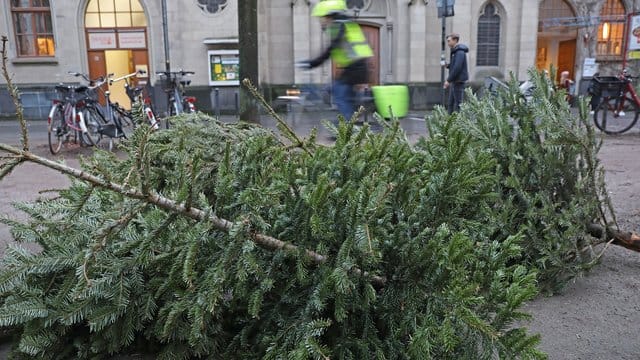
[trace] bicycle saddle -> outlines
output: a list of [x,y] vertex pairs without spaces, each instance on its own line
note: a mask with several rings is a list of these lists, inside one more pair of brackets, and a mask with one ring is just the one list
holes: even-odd
[[186,86],[190,84],[191,82],[191,80],[180,80],[180,84],[183,86]]
[[135,102],[137,97],[143,92],[143,88],[141,87],[136,87],[130,88],[132,87],[128,87],[124,90],[126,90],[126,93],[131,101],[134,102]]

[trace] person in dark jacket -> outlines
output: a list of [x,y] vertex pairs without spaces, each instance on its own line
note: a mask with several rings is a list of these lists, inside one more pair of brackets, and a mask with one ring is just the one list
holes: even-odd
[[459,110],[463,98],[465,85],[469,78],[468,73],[467,59],[466,54],[469,50],[467,46],[459,43],[460,35],[455,33],[447,35],[446,39],[447,43],[450,48],[450,61],[448,64],[444,64],[449,70],[448,76],[444,84],[444,88],[449,89],[448,108],[449,114]]

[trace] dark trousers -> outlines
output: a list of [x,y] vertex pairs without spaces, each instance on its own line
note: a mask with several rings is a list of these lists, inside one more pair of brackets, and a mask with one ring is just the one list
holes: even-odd
[[340,113],[345,119],[345,121],[350,121],[356,109],[355,101],[356,95],[354,88],[354,86],[345,82],[341,79],[336,79],[333,84],[333,90],[334,101]]
[[338,78],[334,80],[332,89],[333,93],[333,99],[340,113],[344,117],[346,121],[350,121],[356,109],[356,90],[354,87],[359,84],[364,84],[368,83],[368,72],[367,59],[362,59],[354,62],[343,69]]
[[448,113],[451,114],[455,111],[458,111],[461,103],[463,99],[464,94],[465,82],[454,82],[449,85],[448,109]]

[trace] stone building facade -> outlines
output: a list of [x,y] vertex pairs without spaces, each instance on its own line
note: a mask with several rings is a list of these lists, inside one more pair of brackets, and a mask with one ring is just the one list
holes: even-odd
[[[61,82],[79,82],[67,72],[77,71],[96,76],[112,72],[122,74],[139,69],[147,69],[148,77],[140,79],[142,85],[147,84],[159,105],[164,101],[160,77],[154,73],[168,67],[195,71],[188,92],[197,97],[199,109],[233,111],[237,101],[238,33],[243,27],[237,20],[237,0],[4,0],[0,10],[0,32],[8,37],[8,55],[9,71],[22,91],[27,116],[43,119],[54,95],[53,86]],[[454,16],[439,19],[436,0],[349,0],[349,12],[362,26],[376,54],[371,62],[371,84],[408,84],[411,90],[411,106],[415,109],[426,109],[441,101],[441,59],[444,33],[457,32],[470,49],[468,54],[471,86],[478,89],[488,75],[507,80],[512,73],[517,79],[526,79],[529,68],[543,69],[553,65],[560,70],[568,70],[577,82],[592,73],[594,60],[601,73],[614,73],[621,68],[628,34],[627,17],[640,8],[637,0],[456,0],[454,6]],[[335,71],[329,63],[311,72],[296,70],[294,62],[318,55],[326,41],[318,20],[309,15],[317,0],[258,0],[260,85],[269,99],[273,98],[290,86],[308,83],[328,84]],[[0,114],[10,115],[14,110],[4,88],[0,93]],[[626,64],[634,68],[635,59]]]

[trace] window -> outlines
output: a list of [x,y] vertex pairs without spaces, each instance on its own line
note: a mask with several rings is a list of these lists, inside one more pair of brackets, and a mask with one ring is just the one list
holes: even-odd
[[623,54],[624,38],[625,10],[621,0],[607,0],[603,6],[600,13],[600,23],[598,27],[598,37],[596,50],[599,57],[619,57]]
[[371,0],[347,0],[346,2],[347,8],[352,9],[361,10],[369,8],[371,4]]
[[145,14],[143,9],[138,0],[91,0],[87,7],[85,18],[85,27],[90,28],[101,28],[144,27],[147,25]]
[[204,11],[208,13],[214,14],[220,12],[225,9],[227,5],[227,1],[225,0],[197,0],[197,5]]
[[55,44],[54,40],[50,9],[49,0],[11,0],[11,9],[17,48],[17,53],[19,57],[51,57],[55,55]]
[[499,66],[500,34],[501,20],[494,5],[490,3],[485,6],[483,14],[479,17],[477,36],[477,45],[476,66]]

